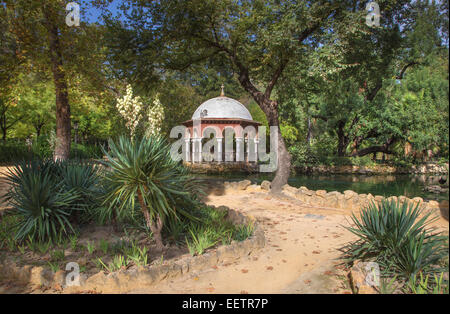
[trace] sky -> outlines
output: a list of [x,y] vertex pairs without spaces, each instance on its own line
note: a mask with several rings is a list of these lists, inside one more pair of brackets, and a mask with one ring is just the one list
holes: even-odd
[[[81,14],[81,19],[89,23],[96,23],[94,22],[102,23],[101,19],[101,15],[102,11],[100,9],[93,7],[95,6],[85,4],[85,3],[78,2],[80,5],[82,10],[86,10],[86,15]],[[113,15],[113,16],[118,14],[119,13],[119,9],[118,8],[122,2],[121,0],[113,0],[109,6],[108,5],[107,9],[110,10]],[[78,1],[73,1],[76,2]],[[87,7],[82,7],[85,6]]]

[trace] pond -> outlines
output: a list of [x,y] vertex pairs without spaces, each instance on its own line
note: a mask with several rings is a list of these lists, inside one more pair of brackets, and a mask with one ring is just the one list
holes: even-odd
[[[449,199],[449,192],[437,194],[424,191],[424,187],[430,185],[439,185],[438,181],[440,177],[439,175],[363,175],[341,174],[332,175],[316,174],[302,174],[289,177],[289,185],[296,187],[305,186],[309,189],[314,190],[339,191],[352,190],[360,194],[364,194],[381,195],[386,197],[403,195],[409,198],[420,196],[426,200],[435,200],[440,201]],[[197,175],[209,180],[218,181],[236,181],[248,179],[255,183],[260,183],[264,180],[272,180],[273,175],[265,174],[254,174],[235,173],[231,174],[211,175]]]

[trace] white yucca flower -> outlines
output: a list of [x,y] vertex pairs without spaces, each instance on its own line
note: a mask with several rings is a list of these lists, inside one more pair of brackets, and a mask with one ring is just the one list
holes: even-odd
[[126,123],[125,124],[130,133],[132,137],[135,135],[136,129],[142,116],[141,111],[143,106],[141,100],[139,96],[133,98],[133,91],[131,85],[127,85],[125,97],[117,99],[116,107],[121,115],[124,119]]
[[146,132],[146,136],[150,136],[159,134],[161,130],[162,123],[164,119],[164,110],[162,105],[159,99],[159,95],[157,94],[153,102],[153,106],[149,108],[148,113],[148,126]]

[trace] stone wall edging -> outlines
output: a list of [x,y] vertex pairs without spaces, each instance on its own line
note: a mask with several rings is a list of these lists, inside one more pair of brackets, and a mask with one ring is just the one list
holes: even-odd
[[299,167],[295,167],[294,169],[296,173],[307,173],[340,174],[389,174],[449,174],[449,164],[425,163],[426,164],[414,165],[410,167],[404,167],[385,165],[362,166],[354,165],[333,166],[327,165],[320,165]]
[[[380,195],[364,194],[359,194],[351,190],[347,190],[342,193],[337,191],[328,192],[325,190],[310,190],[304,186],[296,188],[287,184],[283,186],[282,191],[285,195],[296,199],[307,205],[318,207],[334,209],[359,210],[360,208],[368,206],[371,202],[380,203],[384,199],[398,201],[402,203],[406,202],[414,204],[421,204],[423,209],[427,211],[440,211],[440,213],[447,221],[449,217],[449,203],[447,199],[440,202],[431,200],[427,202],[420,197],[415,197],[411,199],[404,196],[391,196],[386,198]],[[260,185],[251,185],[251,181],[246,180],[235,182],[224,182],[223,187],[227,190],[246,191],[267,193],[270,189],[270,181],[262,181]]]
[[13,280],[21,284],[28,284],[36,286],[51,288],[71,293],[82,291],[92,291],[104,293],[124,293],[134,289],[145,288],[169,278],[175,278],[183,274],[202,271],[221,263],[231,262],[249,255],[253,252],[265,246],[265,237],[264,232],[255,219],[225,206],[221,206],[216,209],[227,211],[227,219],[236,224],[246,224],[252,222],[254,226],[253,235],[247,239],[240,242],[234,241],[229,245],[220,246],[201,255],[197,256],[190,256],[181,262],[168,260],[166,264],[141,267],[129,270],[121,270],[107,274],[101,271],[89,277],[80,273],[80,286],[65,286],[66,274],[65,270],[60,270],[55,273],[50,270],[40,266],[36,266],[26,265],[21,267],[12,262],[4,261],[0,263],[0,279],[5,280]]

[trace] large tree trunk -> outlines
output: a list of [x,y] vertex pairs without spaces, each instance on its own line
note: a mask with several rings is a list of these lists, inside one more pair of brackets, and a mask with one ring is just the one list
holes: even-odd
[[68,91],[65,73],[63,67],[63,61],[59,39],[58,28],[51,15],[50,10],[44,10],[44,14],[46,19],[46,24],[48,33],[49,45],[49,51],[51,64],[51,68],[53,75],[55,87],[56,101],[56,130],[57,142],[55,146],[54,157],[55,160],[67,160],[70,154],[71,134],[70,109],[68,98]]
[[345,135],[344,130],[345,122],[341,121],[339,121],[338,124],[338,128],[337,132],[338,138],[338,146],[337,153],[339,157],[341,157],[345,156],[346,152],[346,149],[348,144],[348,140],[346,136]]
[[287,184],[290,173],[291,167],[291,156],[286,147],[285,142],[282,136],[280,127],[279,125],[278,112],[276,109],[276,104],[274,107],[274,102],[266,99],[265,102],[270,102],[270,105],[266,103],[262,107],[266,108],[265,113],[270,126],[276,126],[278,129],[278,136],[277,140],[278,144],[278,152],[277,156],[278,160],[278,167],[276,171],[275,176],[271,183],[271,192],[276,193],[281,192],[283,185]]

